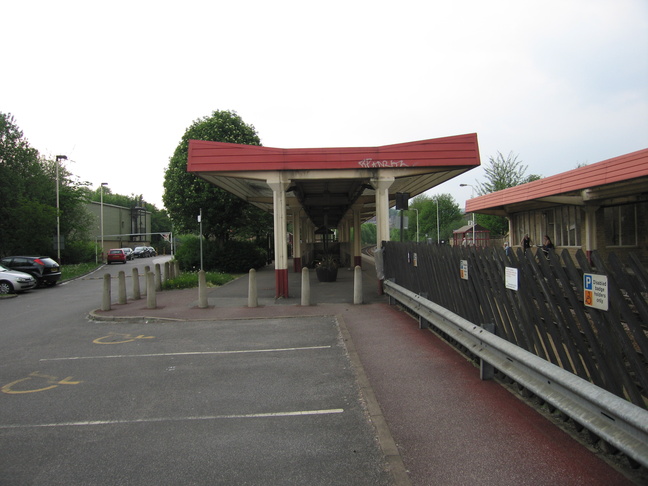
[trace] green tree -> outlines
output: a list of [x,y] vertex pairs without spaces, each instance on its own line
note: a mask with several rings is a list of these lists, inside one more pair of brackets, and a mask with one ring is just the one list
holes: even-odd
[[203,235],[224,241],[232,237],[246,237],[252,234],[266,234],[272,226],[272,217],[266,213],[224,190],[212,185],[187,171],[188,144],[190,139],[254,145],[260,145],[260,140],[253,126],[247,124],[233,111],[214,111],[211,116],[198,119],[187,129],[173,155],[165,172],[163,200],[176,229],[181,232],[198,232],[197,216],[202,208]]
[[[416,241],[416,213],[415,209],[418,210],[419,237],[420,241],[424,241],[427,237],[435,243],[439,240],[448,241],[452,236],[452,232],[460,223],[462,219],[461,209],[450,194],[440,194],[433,197],[424,193],[417,196],[410,202],[408,211],[409,217],[407,240]],[[437,234],[437,201],[438,203],[438,228],[439,230]]]
[[[506,158],[502,153],[498,151],[495,157],[489,157],[489,165],[485,167],[486,181],[482,183],[478,182],[476,187],[478,195],[483,195],[509,188],[540,179],[541,175],[526,175],[527,166],[522,164],[517,155],[511,151]],[[493,237],[504,236],[509,232],[508,221],[505,217],[485,214],[476,214],[475,219],[476,223],[490,230]]]
[[[57,181],[56,173],[57,165],[55,161],[42,159],[36,149],[31,147],[16,123],[13,115],[0,113],[0,201],[0,255],[14,254],[18,253],[54,255],[55,250],[54,243],[57,230],[57,209],[56,196],[57,184],[59,189],[59,213],[61,235],[66,247],[86,237],[89,221],[83,209],[83,203],[85,195],[83,184],[75,180],[69,172],[59,163],[59,176]],[[66,252],[62,249],[61,257],[66,262]]]

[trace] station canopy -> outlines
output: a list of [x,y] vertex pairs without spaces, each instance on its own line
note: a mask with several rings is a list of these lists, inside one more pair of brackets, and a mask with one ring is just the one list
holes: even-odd
[[375,181],[394,179],[389,188],[390,206],[397,193],[406,193],[413,197],[480,165],[479,153],[476,133],[375,147],[321,148],[279,148],[194,140],[189,142],[188,171],[268,212],[273,213],[273,192],[268,181],[286,181],[286,204],[290,210],[303,210],[316,228],[336,228],[352,207],[359,209],[362,222],[370,220],[376,213]]

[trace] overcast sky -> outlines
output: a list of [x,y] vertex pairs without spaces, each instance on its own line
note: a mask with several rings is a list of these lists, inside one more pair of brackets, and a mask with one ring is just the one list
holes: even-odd
[[[504,0],[336,1],[319,2],[274,0],[152,1],[0,1],[0,34],[3,44],[0,81],[0,112],[13,114],[28,141],[45,156],[68,155],[67,169],[95,187],[106,181],[114,194],[142,194],[146,200],[162,207],[164,169],[188,125],[216,110],[233,110],[256,129],[265,147],[318,147],[375,146],[477,132],[483,166],[497,151],[516,154],[528,166],[527,173],[547,176],[648,147],[648,0]],[[458,185],[485,181],[481,167],[430,191],[451,194],[462,208],[472,189]]]

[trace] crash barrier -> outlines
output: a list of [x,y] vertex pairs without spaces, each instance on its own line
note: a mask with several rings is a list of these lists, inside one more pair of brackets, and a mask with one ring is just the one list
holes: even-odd
[[481,360],[483,364],[489,365],[516,382],[520,386],[559,410],[578,424],[644,467],[648,467],[648,411],[637,406],[493,334],[427,299],[396,284],[387,279],[384,283],[384,291],[389,297],[390,305],[396,301],[419,316],[421,327],[433,326],[463,346]]

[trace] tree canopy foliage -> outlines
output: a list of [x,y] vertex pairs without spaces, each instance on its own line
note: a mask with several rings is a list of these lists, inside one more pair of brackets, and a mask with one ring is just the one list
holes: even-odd
[[[417,214],[415,210],[418,210],[418,226],[419,240],[431,239],[434,244],[439,240],[448,241],[452,238],[452,232],[456,227],[461,225],[462,219],[462,214],[459,206],[450,194],[439,194],[432,197],[424,193],[413,198],[409,205],[409,209],[406,213],[409,217],[409,221],[406,240],[412,241],[416,241],[417,230],[416,223]],[[437,203],[438,205],[438,223],[439,231],[437,234]]]
[[60,161],[47,160],[41,157],[38,151],[29,144],[11,114],[0,113],[0,210],[0,255],[23,254],[56,255],[55,241],[57,230],[57,210],[56,197],[57,179],[56,174],[58,165],[58,176],[60,220],[60,231],[65,247],[61,252],[63,259],[75,251],[75,245],[86,238],[90,222],[89,216],[83,206],[85,200],[86,184],[75,180]]
[[[499,150],[495,156],[489,157],[489,165],[485,166],[486,181],[477,184],[477,191],[478,195],[483,195],[505,189],[536,180],[542,177],[538,175],[526,175],[527,166],[522,164],[517,155],[510,152],[506,158]],[[492,236],[503,236],[509,233],[508,221],[505,217],[493,215],[481,214],[475,216],[476,223],[490,230]]]
[[163,200],[176,229],[181,232],[197,233],[199,227],[197,218],[202,208],[202,229],[205,236],[224,241],[234,236],[259,238],[272,229],[271,216],[237,197],[201,179],[194,174],[187,172],[188,145],[190,139],[253,145],[260,145],[260,140],[253,126],[246,124],[234,111],[214,111],[211,116],[196,120],[186,131],[176,149],[165,172]]

